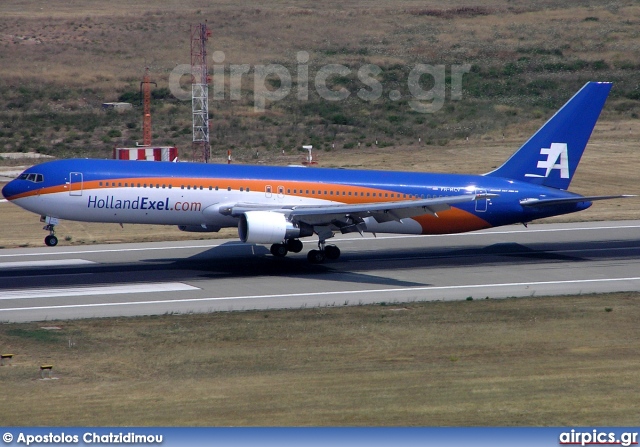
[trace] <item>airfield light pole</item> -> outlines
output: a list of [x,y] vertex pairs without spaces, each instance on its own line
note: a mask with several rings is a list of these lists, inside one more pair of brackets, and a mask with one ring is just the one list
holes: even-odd
[[206,43],[211,34],[205,22],[192,27],[191,32],[191,52],[192,98],[193,134],[192,146],[195,159],[201,158],[206,164],[210,157],[209,123],[208,110],[208,85],[210,79],[207,72],[206,49]]

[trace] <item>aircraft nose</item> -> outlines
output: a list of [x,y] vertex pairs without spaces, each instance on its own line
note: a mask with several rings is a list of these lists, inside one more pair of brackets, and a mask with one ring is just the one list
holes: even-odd
[[2,194],[7,200],[11,200],[11,198],[19,193],[20,191],[19,185],[18,185],[16,180],[13,180],[8,183],[2,188]]

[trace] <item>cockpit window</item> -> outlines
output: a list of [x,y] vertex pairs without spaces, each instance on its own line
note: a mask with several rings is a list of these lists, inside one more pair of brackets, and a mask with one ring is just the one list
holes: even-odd
[[30,181],[36,183],[40,183],[44,181],[43,175],[42,174],[32,173],[21,173],[23,174],[19,175],[17,179]]

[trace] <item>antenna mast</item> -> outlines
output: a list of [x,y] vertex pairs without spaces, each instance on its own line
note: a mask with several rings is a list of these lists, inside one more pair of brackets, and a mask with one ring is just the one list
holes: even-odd
[[[150,81],[149,72],[149,68],[147,67],[141,84],[141,88],[143,100],[143,146],[151,146],[152,137],[151,122],[151,107],[150,109],[151,92],[150,85],[153,83]],[[157,85],[154,81],[153,84]]]
[[195,159],[201,158],[206,164],[210,157],[209,123],[208,110],[208,84],[210,79],[207,72],[206,43],[211,34],[205,23],[192,26],[191,34],[191,58],[192,80],[192,105],[193,127],[193,137],[192,146]]

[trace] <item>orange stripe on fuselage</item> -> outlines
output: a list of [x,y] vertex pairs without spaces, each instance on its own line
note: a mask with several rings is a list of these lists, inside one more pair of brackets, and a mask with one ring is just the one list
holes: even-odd
[[452,208],[448,211],[438,212],[438,217],[427,215],[416,216],[412,218],[420,224],[422,228],[423,234],[439,234],[460,233],[488,228],[492,227],[487,221],[469,212],[456,208]]
[[[284,196],[330,200],[348,204],[381,202],[417,199],[417,197],[407,194],[378,188],[354,186],[341,184],[331,184],[327,183],[271,180],[235,179],[220,178],[216,179],[200,178],[125,178],[116,180],[84,181],[81,189],[87,191],[92,191],[106,190],[114,188],[134,188],[151,189],[184,188],[184,190],[199,190],[208,191],[210,187],[214,189],[225,190],[229,189],[239,191],[241,187],[245,191],[266,193],[267,187],[271,187],[271,195],[281,194],[280,187]],[[12,200],[25,197],[58,193],[69,191],[69,183],[30,191],[11,197]]]

